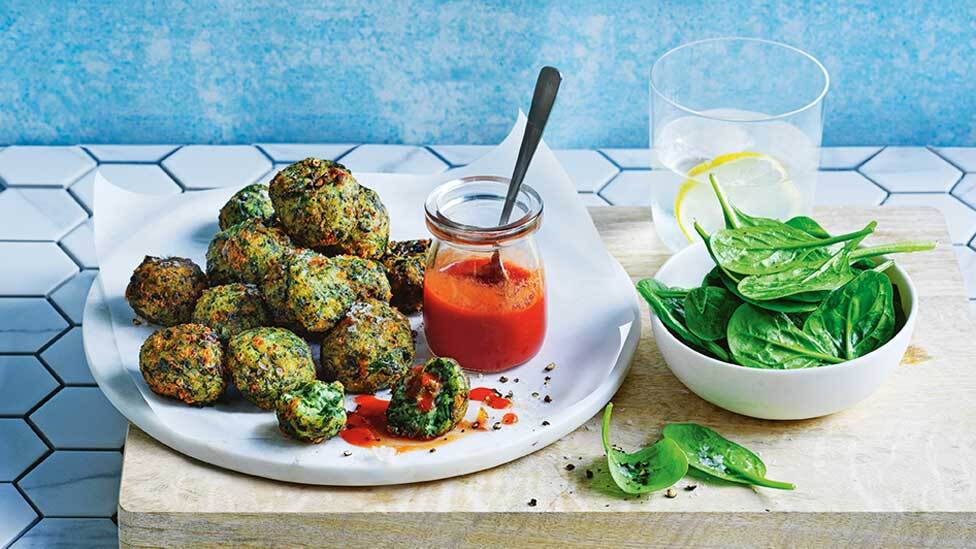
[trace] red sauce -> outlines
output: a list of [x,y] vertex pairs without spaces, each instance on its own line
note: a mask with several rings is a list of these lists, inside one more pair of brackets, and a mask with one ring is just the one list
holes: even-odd
[[461,260],[426,273],[424,287],[424,324],[428,345],[435,355],[454,358],[466,369],[485,372],[501,371],[525,362],[534,356],[542,346],[546,329],[546,310],[542,270],[531,271],[509,262],[503,264],[508,277],[505,281],[493,281],[479,275],[490,261],[487,257]]
[[429,450],[450,442],[473,431],[472,426],[469,422],[462,421],[455,430],[435,439],[426,441],[420,441],[393,436],[387,432],[386,413],[389,404],[388,400],[379,399],[371,395],[358,395],[354,400],[357,405],[357,409],[347,414],[347,420],[345,428],[340,432],[340,437],[351,445],[362,447],[370,447],[385,446],[393,448],[397,453],[421,450]]
[[501,395],[496,389],[485,387],[479,387],[472,389],[469,393],[469,400],[481,401],[490,407],[496,409],[503,409],[507,408],[511,405],[511,401],[501,396]]
[[506,413],[502,419],[502,423],[508,425],[514,424],[518,422],[518,416],[514,413]]

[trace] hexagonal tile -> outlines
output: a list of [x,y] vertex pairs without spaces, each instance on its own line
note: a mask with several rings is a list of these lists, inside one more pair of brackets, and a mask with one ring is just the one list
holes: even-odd
[[187,189],[204,189],[222,187],[241,187],[256,181],[270,169],[271,163],[266,156],[254,147],[245,145],[189,145],[181,148],[163,161],[163,166]]
[[106,180],[117,186],[135,193],[158,195],[179,194],[183,189],[157,165],[149,164],[105,164],[99,166],[98,170]]
[[66,187],[90,170],[97,164],[81,147],[41,146],[12,146],[0,151],[0,178],[9,186],[49,186]]
[[679,185],[682,178],[673,172],[660,170],[661,171],[623,171],[606,186],[599,194],[613,205],[638,206],[649,206],[651,202],[651,190],[653,185]]
[[574,183],[578,191],[589,192],[597,192],[619,172],[618,168],[596,151],[576,149],[577,150],[560,150],[554,151],[555,156]]
[[609,206],[608,202],[598,194],[592,193],[577,193],[583,203],[586,207]]
[[70,186],[68,190],[84,207],[89,213],[93,211],[94,180],[97,170],[92,170]]
[[67,328],[68,324],[65,320],[51,305],[45,298],[0,298],[0,353],[29,352],[34,352]]
[[110,162],[143,162],[154,163],[158,162],[177,148],[177,145],[83,145],[99,162],[105,163]]
[[967,244],[976,232],[976,212],[951,195],[938,193],[905,193],[903,194],[893,194],[883,203],[887,206],[897,206],[901,205],[916,206],[930,206],[939,209],[946,218],[951,239],[954,244]]
[[275,143],[258,143],[257,146],[261,149],[276,163],[293,163],[311,157],[322,159],[335,160],[351,150],[356,144],[297,144]]
[[40,401],[59,387],[59,383],[48,371],[35,356],[19,355],[0,356],[0,415],[22,415],[27,413]]
[[59,338],[39,356],[41,357],[61,379],[67,385],[94,384],[96,380],[92,377],[83,346],[82,328],[74,327]]
[[91,286],[99,271],[90,269],[80,271],[67,282],[55,290],[49,297],[61,311],[67,315],[72,323],[77,325],[82,323],[84,308]]
[[858,169],[860,171],[889,192],[948,192],[960,178],[963,173],[925,147],[887,147]]
[[65,387],[31,414],[30,418],[56,449],[117,449],[123,445],[127,424],[125,418],[118,412],[97,387]]
[[122,459],[118,451],[55,451],[18,482],[21,488],[45,516],[96,517],[112,517],[117,507],[119,483]]
[[0,192],[0,217],[3,221],[0,225],[0,239],[9,240],[58,240],[89,216],[87,212],[63,189],[45,189],[11,188]]
[[882,203],[887,196],[886,192],[856,171],[820,171],[818,177],[815,198],[815,204],[819,205],[842,206],[876,206]]
[[941,156],[954,164],[965,172],[976,172],[976,147],[938,147],[933,150]]
[[37,517],[36,513],[12,484],[8,483],[0,483],[0,522],[0,546],[5,546],[11,542],[35,521]]
[[342,158],[341,162],[354,173],[359,172],[417,174],[427,174],[443,172],[448,168],[446,164],[425,148],[405,145],[360,145]]
[[43,296],[73,276],[78,270],[77,266],[54,242],[0,242],[0,265],[5,265],[0,271],[0,294],[31,296]]
[[453,167],[463,166],[471,163],[491,151],[495,147],[488,145],[440,145],[429,147],[439,156]]
[[13,544],[10,549],[38,549],[79,547],[105,549],[118,547],[118,529],[114,522],[110,519],[44,518]]
[[30,466],[44,455],[48,448],[37,436],[27,423],[21,419],[0,419],[0,481],[10,482],[14,480]]
[[820,170],[852,170],[857,168],[881,150],[881,147],[821,147]]
[[93,269],[98,267],[97,255],[95,250],[93,228],[91,219],[80,225],[63,238],[60,243],[71,256],[76,261],[85,269]]
[[635,169],[639,170],[658,169],[666,169],[657,159],[656,155],[652,149],[634,148],[612,148],[599,150],[608,157],[621,169]]
[[955,251],[966,288],[970,299],[976,299],[976,251],[966,246],[957,245],[953,247]]
[[976,208],[976,174],[966,174],[952,191],[952,194],[973,208]]

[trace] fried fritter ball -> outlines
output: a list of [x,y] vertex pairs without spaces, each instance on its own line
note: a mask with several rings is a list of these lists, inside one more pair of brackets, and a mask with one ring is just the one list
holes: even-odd
[[196,302],[208,284],[207,278],[198,266],[189,259],[178,257],[161,257],[146,256],[133,273],[125,292],[125,298],[136,313],[150,322],[164,326],[169,326],[189,322]]
[[274,209],[268,191],[268,184],[254,183],[243,188],[233,195],[230,199],[220,210],[218,219],[220,229],[224,230],[248,219],[256,219],[268,225],[274,216]]
[[330,258],[332,262],[339,266],[345,273],[354,290],[360,298],[371,298],[389,302],[392,296],[390,283],[382,265],[375,261],[354,256],[341,255]]
[[357,200],[361,187],[349,171],[342,165],[332,161],[313,158],[308,158],[284,168],[271,180],[269,191],[274,209],[282,225],[297,243],[305,247],[324,248],[333,246],[347,239],[357,225]]
[[264,409],[274,409],[280,396],[286,391],[291,389],[302,383],[315,380],[315,369],[310,349],[305,340],[288,330],[281,328],[260,327],[244,331],[230,338],[227,351],[227,367],[237,388],[247,400]]
[[232,282],[242,282],[256,284],[261,282],[272,264],[292,249],[290,238],[279,227],[268,227],[259,220],[251,218],[230,227],[216,234],[210,244],[207,253],[207,272],[212,283],[221,284]]
[[385,268],[392,292],[391,304],[407,315],[421,310],[423,305],[423,286],[427,255],[431,242],[428,238],[423,240],[392,241],[388,250],[381,260]]
[[227,384],[223,362],[223,350],[216,332],[206,326],[198,324],[181,324],[156,331],[142,343],[139,355],[140,370],[147,384],[153,392],[163,396],[176,399],[192,405],[205,405],[214,402],[224,394]]
[[192,317],[192,322],[208,326],[215,330],[222,341],[226,342],[231,336],[248,329],[269,325],[269,318],[262,295],[258,288],[252,284],[233,283],[216,286],[205,290],[197,302]]
[[387,210],[376,192],[368,188],[361,186],[356,205],[356,222],[348,236],[323,251],[330,254],[344,254],[377,259],[383,255],[388,245],[390,220]]
[[342,317],[355,300],[357,294],[349,280],[344,269],[330,258],[310,250],[300,250],[280,259],[272,266],[262,284],[262,290],[275,322],[287,326],[294,326],[310,332],[323,332],[332,328]]
[[337,379],[351,393],[371,393],[390,387],[406,374],[415,355],[410,322],[398,311],[382,301],[369,299],[354,303],[339,323],[323,338],[321,346],[321,364],[323,375],[326,379]]
[[280,430],[287,435],[298,440],[317,444],[338,434],[345,424],[346,420],[343,385],[338,382],[326,383],[319,381],[312,381],[297,386],[284,392],[277,403],[276,414]]
[[470,386],[467,378],[460,366],[455,360],[448,358],[433,358],[424,365],[415,367],[394,388],[387,412],[387,425],[390,432],[398,436],[424,440],[438,437],[449,431],[462,420],[468,408]]

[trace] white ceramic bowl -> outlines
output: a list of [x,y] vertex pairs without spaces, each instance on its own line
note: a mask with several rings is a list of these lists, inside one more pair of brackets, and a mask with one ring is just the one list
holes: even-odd
[[[916,291],[907,273],[897,266],[888,269],[887,274],[900,293],[906,317],[906,323],[893,339],[875,351],[851,361],[809,369],[777,370],[750,368],[732,364],[708,357],[687,346],[670,333],[656,316],[652,315],[652,330],[658,346],[669,368],[690,390],[705,400],[725,409],[748,416],[765,419],[795,420],[821,416],[837,412],[852,406],[872,394],[896,368],[908,347],[915,325],[918,304]],[[654,277],[668,286],[696,287],[714,264],[703,244],[699,242],[682,250],[670,258]]]

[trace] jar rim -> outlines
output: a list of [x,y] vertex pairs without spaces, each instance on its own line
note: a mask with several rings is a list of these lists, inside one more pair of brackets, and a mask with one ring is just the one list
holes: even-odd
[[[504,201],[510,181],[508,177],[481,175],[473,175],[450,180],[440,185],[431,192],[425,203],[425,214],[428,227],[437,237],[456,240],[471,244],[499,244],[535,231],[540,223],[544,208],[543,201],[537,191],[527,184],[522,184],[516,199],[516,204],[524,205],[524,214],[519,218],[500,226],[479,226],[463,223],[451,218],[445,210],[450,207],[457,205],[458,201],[465,202],[488,199]],[[466,198],[462,190],[479,183],[486,183],[497,188],[497,192],[485,191]]]

